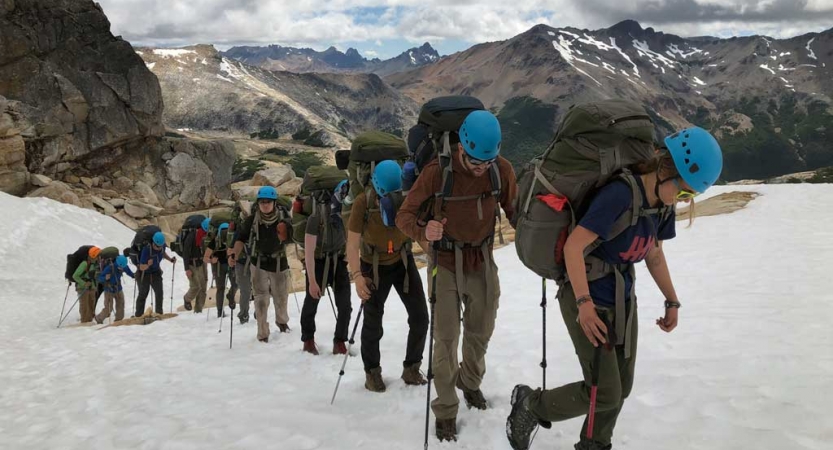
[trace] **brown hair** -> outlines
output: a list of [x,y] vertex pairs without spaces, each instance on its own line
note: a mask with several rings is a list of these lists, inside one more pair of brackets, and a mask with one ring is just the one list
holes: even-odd
[[[667,179],[679,176],[679,172],[671,156],[666,150],[662,149],[651,159],[631,165],[629,168],[634,174],[641,175],[656,173],[660,179]],[[692,226],[696,214],[695,203],[695,198],[689,199],[689,222],[687,228]]]

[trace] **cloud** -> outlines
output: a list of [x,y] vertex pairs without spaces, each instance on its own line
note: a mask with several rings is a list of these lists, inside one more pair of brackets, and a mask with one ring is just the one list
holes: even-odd
[[371,58],[375,58],[379,56],[379,53],[373,50],[365,50],[362,52],[366,57]]
[[404,39],[412,43],[451,41],[469,44],[506,39],[521,33],[539,23],[593,29],[604,28],[624,19],[635,19],[645,26],[653,26],[658,30],[687,36],[709,34],[723,36],[741,30],[778,37],[785,37],[828,28],[833,21],[833,0],[633,0],[629,2],[600,0],[458,0],[452,3],[445,0],[330,0],[295,2],[283,0],[98,0],[112,23],[113,32],[138,45],[174,46],[210,42],[221,47],[240,44],[275,44],[311,47],[321,49],[337,44],[354,43],[380,44],[384,41]]

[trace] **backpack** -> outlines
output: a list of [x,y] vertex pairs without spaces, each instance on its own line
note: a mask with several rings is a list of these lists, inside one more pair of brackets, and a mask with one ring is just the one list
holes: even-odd
[[123,250],[123,254],[128,257],[135,266],[139,266],[139,260],[142,250],[147,246],[151,244],[153,235],[157,232],[161,232],[161,229],[155,225],[148,225],[139,229],[136,233],[130,247]]
[[[444,202],[468,200],[490,196],[499,198],[501,194],[501,181],[498,163],[491,163],[489,173],[492,190],[482,194],[455,198],[451,196],[453,186],[452,167],[452,157],[457,148],[452,148],[452,142],[459,142],[458,131],[470,112],[477,110],[485,110],[484,104],[476,98],[468,96],[446,96],[431,99],[422,106],[418,118],[418,123],[409,130],[408,135],[409,162],[413,165],[417,177],[424,167],[434,159],[438,158],[442,175],[441,190],[421,206],[421,215],[430,216],[430,210],[434,209],[436,201]],[[465,246],[478,246],[483,243],[454,243],[446,237],[438,244],[441,250],[452,250],[456,247]],[[496,225],[500,231],[501,216],[499,201],[495,208]],[[410,175],[406,169],[403,173],[403,178],[408,179]],[[411,187],[403,182],[403,190],[408,191]],[[500,242],[504,242],[502,232],[499,232]]]
[[[523,264],[541,277],[554,280],[560,285],[567,281],[563,249],[568,235],[576,226],[594,193],[601,187],[614,180],[622,180],[630,186],[634,194],[633,208],[618,219],[608,239],[612,239],[646,215],[671,213],[672,207],[648,209],[642,207],[641,192],[627,166],[649,160],[655,156],[654,137],[654,124],[645,109],[639,104],[624,100],[605,100],[597,102],[575,105],[564,115],[554,140],[543,154],[529,162],[518,177],[519,192],[514,203],[516,214],[511,223],[516,231],[516,251]],[[599,239],[584,252],[586,256],[603,241]],[[611,267],[600,268],[610,273]]]
[[[226,223],[230,224],[233,223],[234,219],[233,211],[222,210],[211,215],[210,214],[209,229],[203,241],[203,252],[208,246],[209,242],[214,242],[218,237],[218,229],[221,224]],[[226,250],[226,245],[224,241],[223,243],[217,245],[217,247],[213,252],[218,252]],[[225,238],[225,233],[223,233],[223,238]]]
[[201,225],[205,218],[205,216],[200,214],[196,214],[187,217],[183,223],[174,241],[171,245],[171,249],[178,255],[183,258],[187,257],[184,246],[188,239],[200,229],[201,229]]
[[67,261],[65,271],[65,279],[70,283],[74,284],[75,282],[73,275],[82,262],[86,261],[90,249],[94,246],[90,245],[80,246],[75,252],[67,255]]
[[315,212],[321,218],[315,254],[315,258],[323,258],[342,253],[346,243],[346,234],[342,219],[337,212],[333,213],[333,193],[338,184],[347,178],[343,170],[330,166],[315,166],[308,169],[304,177],[299,195],[297,196],[292,209],[293,241],[303,249],[306,232],[307,220]]

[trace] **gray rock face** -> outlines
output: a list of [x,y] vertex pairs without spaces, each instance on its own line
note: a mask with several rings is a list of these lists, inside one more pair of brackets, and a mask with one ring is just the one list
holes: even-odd
[[50,178],[43,175],[36,174],[32,174],[30,178],[30,183],[35,186],[40,187],[45,187],[49,185],[53,180]]
[[106,215],[110,216],[114,215],[117,211],[115,207],[108,202],[100,198],[95,196],[91,196],[91,200],[95,206],[101,209]]

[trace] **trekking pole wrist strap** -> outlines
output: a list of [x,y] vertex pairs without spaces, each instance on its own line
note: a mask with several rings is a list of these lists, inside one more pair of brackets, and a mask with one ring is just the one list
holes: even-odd
[[591,302],[592,304],[592,297],[589,295],[585,295],[578,297],[575,302],[577,307],[581,307],[584,303]]

